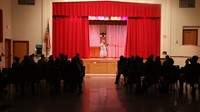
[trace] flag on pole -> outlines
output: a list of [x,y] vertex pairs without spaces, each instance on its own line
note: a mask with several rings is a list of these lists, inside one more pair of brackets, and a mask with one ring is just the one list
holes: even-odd
[[46,32],[45,33],[45,38],[46,48],[46,52],[49,52],[51,48],[50,37],[49,25],[49,21],[47,24]]

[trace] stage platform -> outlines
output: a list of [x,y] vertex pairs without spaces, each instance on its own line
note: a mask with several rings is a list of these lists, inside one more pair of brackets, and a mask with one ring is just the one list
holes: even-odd
[[117,68],[117,61],[120,59],[114,58],[92,58],[88,59],[83,59],[84,65],[86,68],[86,74],[116,74]]

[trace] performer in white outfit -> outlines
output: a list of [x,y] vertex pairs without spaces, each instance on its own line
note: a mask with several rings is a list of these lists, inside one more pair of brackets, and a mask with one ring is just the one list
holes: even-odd
[[104,39],[103,41],[102,39],[100,46],[100,56],[101,58],[105,58],[107,55],[107,46]]

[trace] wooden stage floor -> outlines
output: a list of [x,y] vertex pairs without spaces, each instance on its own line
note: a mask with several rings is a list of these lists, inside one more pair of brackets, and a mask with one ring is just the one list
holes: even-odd
[[86,74],[116,74],[117,68],[117,61],[120,59],[116,58],[92,58],[88,59],[83,59],[84,65],[86,68]]

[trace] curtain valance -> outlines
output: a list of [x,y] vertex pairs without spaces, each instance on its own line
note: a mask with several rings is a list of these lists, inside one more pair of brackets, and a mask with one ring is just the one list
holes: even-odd
[[57,2],[53,3],[53,16],[119,16],[138,17],[160,17],[161,12],[161,5],[159,4],[152,4],[134,3],[121,2],[105,1],[95,1],[91,2]]

